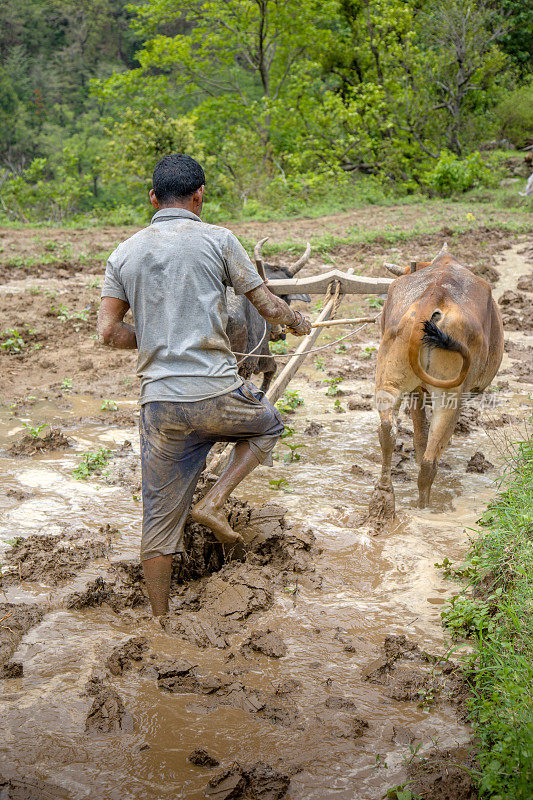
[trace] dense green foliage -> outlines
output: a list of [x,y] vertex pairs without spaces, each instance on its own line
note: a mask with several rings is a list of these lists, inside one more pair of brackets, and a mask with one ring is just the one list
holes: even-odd
[[[497,800],[529,800],[533,783],[533,439],[521,444],[511,462],[502,492],[480,520],[481,534],[472,546],[466,564],[454,573],[468,578],[474,590],[456,596],[443,616],[446,626],[457,634],[474,637],[475,651],[470,661],[473,690],[471,705],[475,732],[479,743],[480,781],[481,795]],[[451,572],[449,563],[444,565]]]
[[533,1],[437,0],[151,0],[131,6],[120,0],[29,0],[23,4],[8,0],[0,8],[0,155],[3,171],[2,212],[5,218],[23,221],[63,220],[77,214],[90,214],[111,221],[129,221],[143,215],[154,162],[168,151],[183,150],[202,160],[208,175],[207,198],[210,217],[243,211],[250,216],[265,207],[294,213],[329,190],[349,197],[358,185],[403,194],[419,191],[448,195],[494,180],[494,165],[484,168],[474,151],[502,137],[517,147],[533,141],[533,90],[530,40]]

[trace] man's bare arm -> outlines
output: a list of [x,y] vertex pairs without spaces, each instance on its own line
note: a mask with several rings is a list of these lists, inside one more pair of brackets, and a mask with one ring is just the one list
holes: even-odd
[[101,303],[98,314],[97,328],[98,338],[102,344],[121,349],[133,349],[137,348],[137,344],[134,326],[122,321],[129,308],[129,304],[122,300],[111,297],[103,297]]
[[261,316],[271,324],[278,324],[286,325],[291,331],[297,335],[305,335],[309,333],[311,329],[311,325],[310,320],[299,312],[295,311],[283,300],[274,294],[267,288],[265,284],[262,285],[246,293],[246,296],[255,307]]

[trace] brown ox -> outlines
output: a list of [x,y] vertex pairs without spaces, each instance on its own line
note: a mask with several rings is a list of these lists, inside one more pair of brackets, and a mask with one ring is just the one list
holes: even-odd
[[[456,262],[445,246],[434,260],[411,266],[411,273],[402,275],[390,285],[381,320],[382,336],[377,359],[376,384],[376,401],[380,418],[379,438],[382,450],[382,471],[370,503],[370,515],[376,519],[390,519],[394,514],[394,492],[391,479],[391,460],[395,445],[396,418],[403,398],[409,392],[416,459],[420,467],[418,482],[420,508],[427,506],[439,459],[453,432],[460,413],[462,393],[483,391],[494,378],[501,362],[503,351],[503,328],[500,312],[492,296],[490,284]],[[426,419],[424,397],[431,394],[433,411],[429,428]]]

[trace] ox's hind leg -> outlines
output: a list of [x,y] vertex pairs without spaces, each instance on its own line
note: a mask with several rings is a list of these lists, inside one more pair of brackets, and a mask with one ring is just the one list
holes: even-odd
[[413,439],[416,461],[419,466],[422,463],[423,457],[427,447],[429,430],[424,403],[425,394],[422,389],[418,389],[410,394],[410,407],[411,417],[413,424]]
[[418,478],[419,500],[419,507],[424,508],[428,505],[431,488],[436,474],[439,460],[452,435],[461,410],[461,397],[460,392],[444,392],[436,391],[433,395],[433,412],[429,431],[428,440],[421,464]]
[[391,462],[396,442],[396,429],[397,417],[402,398],[402,393],[394,394],[388,391],[379,391],[376,395],[377,406],[380,417],[379,439],[382,452],[382,466],[380,478],[373,492],[369,506],[369,515],[372,520],[378,522],[384,522],[393,518],[395,511],[395,498],[391,475]]

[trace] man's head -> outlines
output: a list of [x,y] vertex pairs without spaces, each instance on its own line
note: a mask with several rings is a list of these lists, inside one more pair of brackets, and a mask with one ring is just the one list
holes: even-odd
[[152,205],[155,209],[174,207],[181,207],[200,215],[202,207],[205,178],[204,171],[200,164],[189,156],[178,153],[163,156],[156,166],[153,175],[153,187],[150,191],[150,198]]

